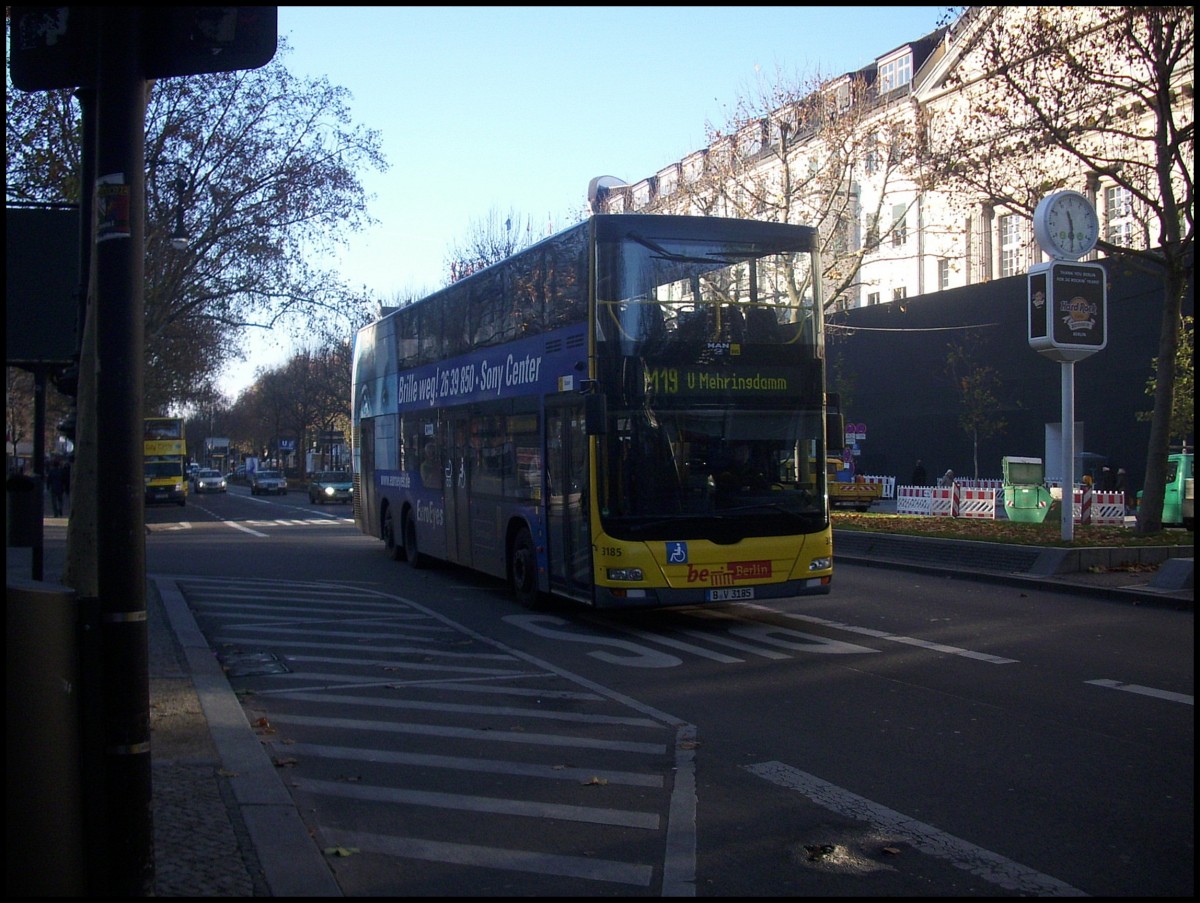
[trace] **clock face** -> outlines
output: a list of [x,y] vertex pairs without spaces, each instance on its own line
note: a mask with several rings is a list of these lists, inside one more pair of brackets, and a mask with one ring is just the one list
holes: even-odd
[[1085,195],[1074,191],[1061,191],[1048,196],[1039,203],[1034,214],[1035,236],[1040,246],[1053,258],[1077,259],[1084,256],[1093,249],[1098,238],[1099,226],[1098,218],[1091,202]]

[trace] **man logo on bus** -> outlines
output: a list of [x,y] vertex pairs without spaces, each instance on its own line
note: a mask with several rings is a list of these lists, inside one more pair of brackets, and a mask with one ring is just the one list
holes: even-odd
[[688,551],[686,542],[672,542],[666,544],[666,549],[667,563],[672,564],[681,564],[688,563]]

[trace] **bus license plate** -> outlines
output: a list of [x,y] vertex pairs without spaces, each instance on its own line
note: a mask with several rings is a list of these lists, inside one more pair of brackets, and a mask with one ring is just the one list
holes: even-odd
[[754,589],[751,587],[743,587],[741,588],[715,589],[706,591],[706,601],[726,601],[754,599]]

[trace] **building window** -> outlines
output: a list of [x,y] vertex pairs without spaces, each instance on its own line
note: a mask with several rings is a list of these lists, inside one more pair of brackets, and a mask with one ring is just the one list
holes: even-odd
[[834,111],[838,114],[843,113],[850,109],[852,102],[852,98],[851,87],[848,81],[844,80],[833,89],[831,100]]
[[880,292],[872,292],[867,294],[867,302],[868,306],[878,305],[880,302]]
[[1020,218],[1014,215],[1006,214],[999,217],[1000,245],[1000,277],[1005,277],[1019,275],[1023,270],[1024,259],[1023,244],[1024,235]]
[[1115,245],[1126,247],[1132,247],[1134,222],[1132,217],[1133,209],[1132,193],[1126,188],[1121,186],[1115,186],[1104,189],[1106,236],[1107,241]]
[[880,245],[879,222],[879,215],[871,212],[868,216],[864,249],[869,252],[877,249]]
[[862,143],[863,165],[865,170],[868,175],[873,175],[879,170],[880,164],[880,156],[878,146],[878,140],[875,134],[873,133],[866,136]]
[[879,64],[878,69],[879,94],[885,94],[910,83],[912,79],[912,56],[910,51],[906,51],[903,55]]
[[658,195],[665,198],[674,193],[677,187],[679,173],[679,169],[678,165],[674,165],[659,172],[658,177]]
[[892,243],[893,247],[901,247],[905,245],[907,241],[906,216],[906,205],[901,204],[893,206],[893,216]]
[[950,288],[950,276],[951,268],[949,259],[943,258],[937,260],[937,282],[939,291],[944,291]]
[[892,295],[892,301],[899,301],[904,300],[907,296],[905,287],[893,288]]

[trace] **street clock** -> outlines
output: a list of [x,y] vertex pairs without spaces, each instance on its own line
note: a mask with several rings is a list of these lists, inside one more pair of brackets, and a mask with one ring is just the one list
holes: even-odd
[[1041,200],[1034,211],[1033,220],[1035,237],[1038,244],[1049,256],[1057,260],[1078,260],[1093,250],[1099,237],[1099,222],[1093,203],[1084,195],[1076,191],[1064,190],[1049,195]]

